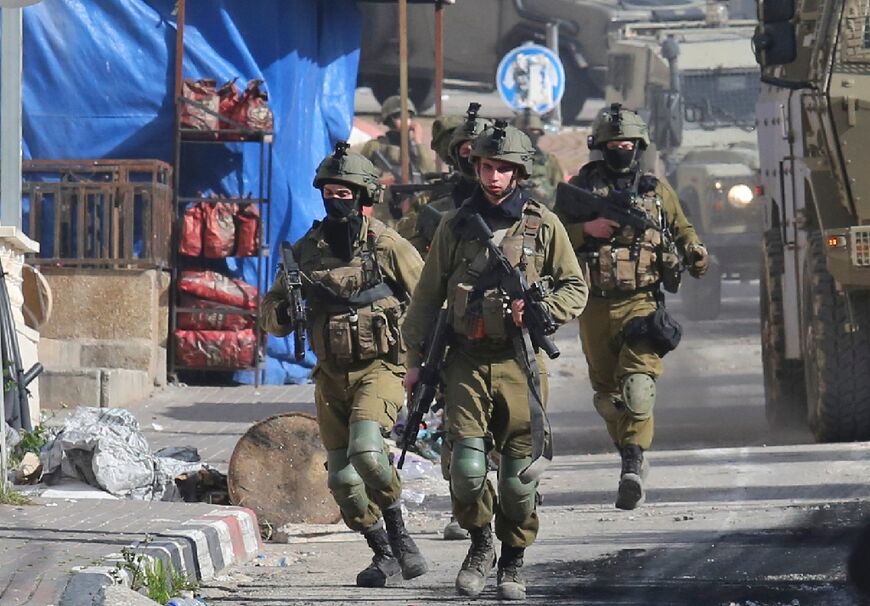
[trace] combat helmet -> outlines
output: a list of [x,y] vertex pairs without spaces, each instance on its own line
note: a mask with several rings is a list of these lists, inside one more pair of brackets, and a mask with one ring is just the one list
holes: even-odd
[[433,123],[430,147],[438,156],[442,162],[452,166],[454,162],[450,155],[449,149],[452,137],[455,129],[463,124],[464,118],[458,115],[444,115],[436,118]]
[[650,145],[649,128],[645,121],[634,111],[624,108],[618,103],[612,103],[610,108],[600,113],[592,127],[592,131],[587,140],[588,149],[602,149],[608,141],[621,140],[637,140],[642,149],[646,149]]
[[[381,107],[381,119],[382,123],[387,124],[391,118],[396,117],[401,113],[401,97],[398,95],[393,95],[384,101]],[[414,103],[408,98],[408,111],[411,116],[416,115],[417,112]]]
[[475,139],[474,148],[471,154],[471,158],[487,158],[515,164],[520,168],[520,177],[527,178],[531,173],[535,150],[528,136],[517,128],[508,124],[505,120],[496,120],[494,124],[488,127]]
[[338,141],[335,146],[333,154],[325,158],[318,167],[313,183],[314,188],[321,189],[326,183],[340,183],[361,190],[360,202],[367,206],[381,202],[384,190],[378,180],[379,174],[372,162],[360,154],[348,151],[349,145],[346,141]]
[[473,180],[476,176],[470,164],[459,156],[459,149],[463,143],[475,140],[484,130],[487,126],[491,125],[491,121],[478,116],[481,105],[475,102],[469,104],[463,123],[454,129],[448,147],[448,154],[451,159],[451,163],[466,177]]
[[531,111],[531,109],[527,108],[522,112],[517,114],[512,124],[517,128],[525,132],[529,130],[535,130],[544,131],[545,127],[544,123],[540,115]]

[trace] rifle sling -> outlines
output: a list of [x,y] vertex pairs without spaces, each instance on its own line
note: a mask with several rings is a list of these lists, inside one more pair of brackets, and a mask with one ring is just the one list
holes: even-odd
[[532,447],[532,462],[519,475],[519,479],[524,483],[537,482],[553,458],[552,443],[552,434],[549,420],[546,411],[541,388],[540,373],[528,330],[524,327],[521,332],[514,336],[513,341],[516,356],[527,376],[528,392],[528,401],[530,416]]
[[[373,303],[378,300],[395,295],[393,291],[387,283],[383,281],[374,286],[363,290],[352,296],[347,298],[339,298],[323,287],[319,288],[319,295],[329,303],[345,307],[359,308]],[[321,285],[314,285],[319,287]]]

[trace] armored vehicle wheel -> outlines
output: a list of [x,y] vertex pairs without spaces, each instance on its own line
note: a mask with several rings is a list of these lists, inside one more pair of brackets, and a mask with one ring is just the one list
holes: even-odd
[[838,290],[835,281],[826,268],[823,238],[819,232],[810,232],[803,272],[803,302],[802,309],[803,351],[809,424],[818,442],[861,440],[870,439],[870,300],[864,293],[848,295]]
[[688,319],[693,321],[714,320],[720,315],[721,307],[721,273],[717,262],[713,259],[706,274],[700,279],[691,278],[687,275],[683,278],[680,292],[682,297],[683,305],[683,312]]
[[340,513],[327,487],[326,452],[320,441],[318,425],[313,416],[298,413],[288,413],[268,418],[253,425],[237,443],[229,463],[228,484],[232,504],[253,509],[261,523],[266,523],[275,529],[289,523],[334,523],[340,519]]
[[785,358],[785,333],[782,288],[782,276],[784,272],[784,254],[781,233],[775,228],[765,233],[761,255],[760,306],[762,358],[765,387],[765,410],[768,423],[772,429],[802,425],[806,418],[806,394],[804,386],[803,363],[799,360],[790,360]]

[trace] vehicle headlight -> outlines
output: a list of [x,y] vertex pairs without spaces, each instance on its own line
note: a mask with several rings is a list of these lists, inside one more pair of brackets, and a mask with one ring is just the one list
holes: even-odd
[[742,184],[732,186],[728,191],[727,198],[731,205],[737,208],[741,208],[745,207],[751,203],[754,197],[752,189],[748,185]]

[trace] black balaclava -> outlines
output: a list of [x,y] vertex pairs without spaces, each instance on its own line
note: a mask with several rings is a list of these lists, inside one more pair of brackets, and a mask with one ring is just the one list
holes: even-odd
[[355,190],[354,198],[349,200],[323,197],[323,203],[327,214],[322,224],[324,238],[332,251],[337,257],[345,261],[350,261],[353,257],[355,245],[361,230],[363,219],[359,209],[360,192]]
[[634,148],[630,150],[618,149],[609,149],[604,145],[602,151],[605,166],[612,177],[616,178],[627,177],[632,178],[638,169],[640,156],[643,152],[643,147],[639,140],[634,140]]

